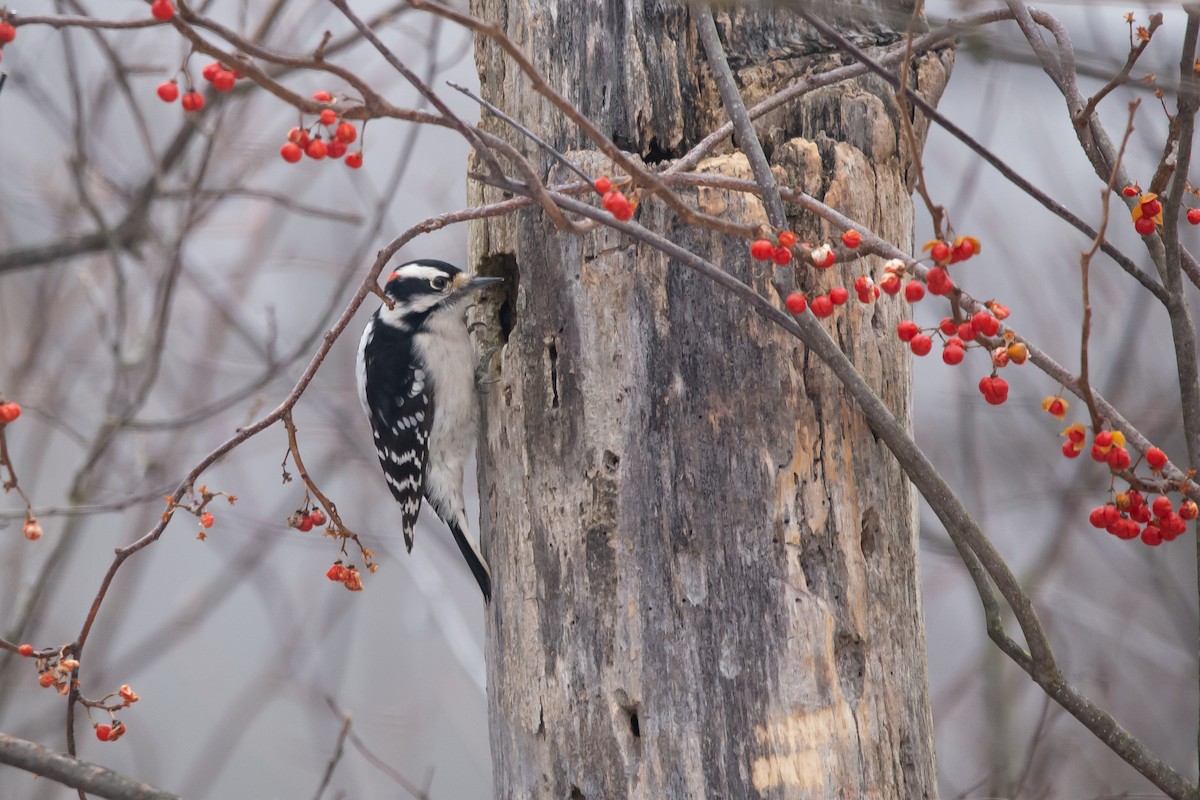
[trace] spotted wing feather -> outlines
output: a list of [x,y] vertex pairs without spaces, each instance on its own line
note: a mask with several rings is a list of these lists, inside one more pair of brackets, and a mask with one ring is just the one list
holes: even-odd
[[401,508],[404,539],[408,551],[412,549],[416,524],[425,490],[429,442],[434,413],[428,376],[414,357],[406,341],[385,325],[375,324],[364,350],[365,393],[376,450],[388,487]]

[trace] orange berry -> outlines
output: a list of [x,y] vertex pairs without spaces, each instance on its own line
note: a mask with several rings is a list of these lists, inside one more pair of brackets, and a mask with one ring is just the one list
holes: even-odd
[[850,249],[854,249],[861,245],[862,237],[858,231],[852,229],[844,232],[841,237],[844,246]]
[[21,656],[26,657],[31,657],[34,651],[32,645],[27,643],[23,643],[18,648],[18,652]]

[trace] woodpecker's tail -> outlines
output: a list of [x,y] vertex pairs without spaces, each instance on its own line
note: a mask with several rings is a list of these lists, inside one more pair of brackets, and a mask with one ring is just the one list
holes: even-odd
[[491,581],[490,570],[485,560],[467,530],[465,520],[451,519],[447,523],[461,552],[478,584],[487,603],[491,601]]

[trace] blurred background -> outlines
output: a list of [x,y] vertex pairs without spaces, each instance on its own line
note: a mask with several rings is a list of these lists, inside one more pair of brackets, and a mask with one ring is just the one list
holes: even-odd
[[[276,154],[298,114],[261,91],[235,91],[198,118],[154,96],[187,55],[186,43],[168,29],[97,31],[27,26],[3,54],[8,81],[0,95],[0,389],[26,410],[8,436],[22,486],[38,508],[47,535],[35,545],[23,540],[21,500],[12,492],[0,504],[0,632],[45,647],[75,638],[113,553],[150,530],[182,475],[223,440],[282,401],[382,245],[422,218],[465,206],[467,145],[449,131],[382,119],[367,126],[364,169],[333,162],[286,164]],[[378,555],[381,568],[356,595],[323,580],[337,549],[328,539],[287,529],[286,517],[304,502],[304,487],[280,480],[287,438],[280,426],[252,439],[202,476],[207,487],[240,495],[236,506],[214,501],[215,525],[201,543],[193,517],[178,513],[163,538],[122,567],[86,648],[83,692],[93,699],[129,682],[142,699],[122,716],[130,732],[120,743],[101,744],[80,724],[80,756],[192,798],[290,798],[314,795],[348,712],[353,733],[326,797],[409,797],[405,781],[440,800],[491,796],[480,604],[476,587],[448,535],[423,515],[413,555],[404,555],[397,510],[383,483],[352,383],[358,333],[376,304],[369,300],[295,409],[302,453],[311,475]],[[1031,366],[1007,369],[1011,400],[997,409],[979,401],[979,358],[953,370],[933,357],[916,362],[916,436],[1033,593],[1068,677],[1179,771],[1196,774],[1197,601],[1194,538],[1152,549],[1092,530],[1086,513],[1106,499],[1108,469],[1059,455],[1061,424],[1038,409],[1058,387]],[[942,797],[1156,796],[1152,787],[1055,706],[987,640],[977,597],[939,522],[927,513],[922,524],[922,571]],[[994,297],[1012,308],[1011,324],[1072,370],[1079,360],[1079,253],[1089,244],[935,126],[923,159],[931,195],[950,210],[957,233],[980,237],[984,251],[955,276],[976,298]],[[962,46],[940,109],[1054,198],[1097,225],[1102,185],[1077,146],[1063,102],[1012,23],[998,23]],[[1093,267],[1093,384],[1180,464],[1178,394],[1166,316],[1147,293],[1103,255]],[[354,7],[429,83],[477,85],[469,34],[399,4],[375,0]],[[350,27],[328,3],[287,2],[265,41],[277,50],[306,51],[331,30],[330,51],[398,106],[423,104],[369,46],[352,43]],[[1097,89],[1126,60],[1129,10],[1144,24],[1153,7],[1050,3],[1074,38],[1085,93]],[[37,686],[31,662],[0,656],[0,731],[63,748],[63,701]],[[1115,139],[1124,128],[1129,98],[1143,98],[1125,162],[1146,185],[1161,151],[1167,116],[1150,91],[1134,86],[1114,92],[1100,108]],[[1136,74],[1176,75],[1184,14],[1169,10]],[[417,239],[398,256],[464,262],[466,227],[459,225]],[[72,794],[58,785],[0,768],[0,797],[49,799]],[[258,25],[258,3],[217,0],[205,12],[242,31]],[[135,230],[134,255],[69,238],[102,226]],[[1144,267],[1154,270],[1116,203],[1109,238]],[[300,71],[282,79],[299,93],[342,88]],[[142,18],[144,6],[130,1],[91,10],[114,18]],[[932,22],[988,4],[931,2]],[[45,244],[57,255],[17,269],[14,253]],[[78,2],[42,3],[24,13],[88,13]],[[455,92],[441,92],[457,114],[476,120],[478,108]],[[155,186],[159,199],[118,227],[146,186]],[[945,311],[928,300],[915,310],[922,325],[934,325]],[[931,238],[921,207],[916,242]]]

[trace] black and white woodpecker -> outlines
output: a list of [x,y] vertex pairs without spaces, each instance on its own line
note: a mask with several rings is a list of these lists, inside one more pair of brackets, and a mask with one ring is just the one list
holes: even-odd
[[487,601],[491,598],[491,573],[468,526],[463,495],[463,469],[477,435],[477,404],[475,380],[476,357],[464,319],[467,300],[479,290],[503,279],[492,277],[474,277],[445,262],[423,259],[402,264],[389,275],[383,290],[395,305],[382,304],[369,321],[360,340],[357,361],[358,396],[373,430],[375,446],[387,485],[400,505],[405,543],[411,553],[415,526],[423,497],[448,527]]

